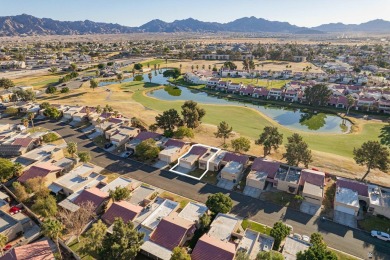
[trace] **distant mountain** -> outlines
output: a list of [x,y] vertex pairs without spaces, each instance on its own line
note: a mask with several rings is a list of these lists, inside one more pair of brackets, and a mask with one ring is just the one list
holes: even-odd
[[380,19],[376,19],[378,20],[373,20],[365,23],[357,24],[350,24],[336,23],[324,24],[316,27],[310,28],[312,29],[321,31],[326,32],[386,32],[390,32],[390,22]]
[[0,17],[0,36],[40,35],[68,35],[91,34],[121,34],[125,33],[146,32],[156,33],[161,32],[171,33],[176,32],[245,32],[256,33],[260,32],[275,33],[314,34],[320,34],[328,32],[354,32],[358,31],[367,32],[390,32],[390,22],[382,20],[375,20],[357,25],[337,23],[321,25],[313,28],[299,27],[286,22],[272,21],[260,18],[253,17],[245,17],[227,23],[205,22],[190,18],[182,20],[176,20],[170,23],[155,19],[139,27],[130,27],[117,24],[95,22],[87,20],[83,21],[59,21],[47,18],[39,18],[25,14],[13,16]]

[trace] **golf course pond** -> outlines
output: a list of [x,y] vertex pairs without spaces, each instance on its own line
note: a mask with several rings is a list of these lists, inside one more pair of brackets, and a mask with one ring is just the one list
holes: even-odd
[[[166,101],[181,101],[192,100],[202,104],[223,105],[231,105],[251,108],[256,110],[280,124],[292,130],[296,130],[308,132],[340,134],[341,133],[348,133],[351,128],[351,122],[333,114],[319,113],[312,113],[304,110],[272,105],[258,105],[231,100],[210,95],[204,92],[190,89],[182,86],[174,87],[172,86],[168,86],[160,89],[147,92],[147,96]],[[159,84],[167,84],[167,79],[162,76],[162,71],[158,72],[152,71],[153,76],[151,82]],[[137,75],[135,80],[149,82],[148,76],[146,75]],[[106,86],[112,84],[119,83],[116,81],[107,81],[105,82],[100,82],[99,86]],[[228,121],[228,115],[222,116],[221,114],[221,120]],[[133,81],[133,78],[127,78],[121,82],[128,82]]]

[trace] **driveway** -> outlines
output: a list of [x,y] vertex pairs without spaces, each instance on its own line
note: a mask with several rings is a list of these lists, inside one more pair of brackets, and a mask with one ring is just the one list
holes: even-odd
[[354,228],[357,228],[357,221],[356,216],[346,213],[336,210],[334,210],[334,216],[333,220],[337,223]]
[[232,181],[224,179],[220,179],[217,184],[218,187],[228,190],[233,190],[234,187],[236,183],[233,183]]
[[[204,183],[182,176],[172,173],[166,170],[159,170],[155,168],[130,159],[124,160],[118,156],[106,153],[98,147],[82,133],[62,123],[40,122],[37,121],[35,125],[47,128],[57,132],[68,142],[77,142],[80,150],[86,150],[90,152],[92,158],[91,162],[110,171],[119,173],[134,179],[200,202],[205,203],[209,195],[221,192],[230,196],[233,202],[233,208],[231,213],[241,217],[250,216],[251,220],[259,222],[269,226],[280,220],[293,226],[295,232],[302,234],[310,234],[316,232],[320,232],[323,236],[325,241],[329,246],[361,258],[366,258],[368,253],[373,252],[374,259],[390,259],[390,247],[388,243],[371,237],[369,233],[338,224],[331,221],[320,221],[319,217],[306,214],[291,208],[287,208],[265,201],[246,196],[244,194],[225,190],[216,186]],[[0,119],[0,123],[19,123],[21,120]]]
[[307,214],[315,216],[313,215],[315,215],[319,216],[321,211],[321,206],[311,203],[310,203],[306,201],[302,201],[300,208],[300,211]]
[[244,191],[243,189],[243,194],[254,198],[259,198],[262,192],[262,190],[249,186],[245,186]]

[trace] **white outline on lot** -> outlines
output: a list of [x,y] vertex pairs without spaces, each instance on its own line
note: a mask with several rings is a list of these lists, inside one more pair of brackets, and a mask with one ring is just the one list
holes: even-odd
[[[201,144],[195,144],[193,145],[192,145],[190,150],[179,158],[178,161],[178,163],[172,167],[169,171],[180,175],[183,176],[191,178],[200,181],[209,170],[209,163],[221,150],[221,149],[214,147]],[[211,156],[207,162],[206,170],[203,173],[199,178],[183,173],[172,169],[176,168],[180,163],[180,159],[181,159],[190,153],[193,147],[197,147],[196,146],[204,147],[210,149],[216,149],[217,151]]]

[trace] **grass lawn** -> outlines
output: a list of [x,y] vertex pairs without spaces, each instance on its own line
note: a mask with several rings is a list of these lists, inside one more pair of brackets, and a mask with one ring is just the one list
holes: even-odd
[[294,201],[294,195],[290,194],[286,192],[278,191],[274,191],[276,192],[265,192],[261,194],[261,199],[265,200],[270,201],[276,204],[287,207],[292,205]]
[[287,83],[291,81],[289,80],[269,80],[269,81],[262,79],[256,80],[258,79],[239,78],[222,78],[222,80],[230,80],[234,83],[242,83],[245,85],[251,84],[252,85],[261,86],[265,86],[269,89],[274,88],[281,88]]
[[81,259],[86,260],[92,260],[97,259],[96,257],[80,252],[81,250],[82,243],[83,237],[81,236],[80,240],[81,240],[79,244],[76,238],[71,244],[67,245],[75,252],[79,255]]
[[34,77],[27,77],[13,80],[15,84],[15,85],[19,85],[32,86],[36,89],[46,88],[48,86],[57,83],[58,81],[63,75],[59,74],[48,74],[50,75],[46,75]]
[[358,221],[358,226],[364,230],[365,230],[369,232],[372,230],[376,230],[381,231],[388,233],[390,233],[390,220],[388,219],[375,216],[367,216],[362,220]]
[[330,250],[336,254],[338,260],[353,260],[360,259],[343,253],[342,252],[330,249]]
[[[277,126],[279,130],[284,136],[284,142],[286,142],[287,138],[295,132],[299,132],[312,150],[314,150],[352,158],[353,147],[360,147],[362,143],[368,140],[377,140],[382,128],[386,124],[374,122],[365,122],[361,129],[358,133],[346,134],[333,134],[313,133],[294,131],[278,124],[274,121],[268,118],[257,111],[245,107],[202,104],[201,105],[206,111],[206,115],[202,121],[209,124],[218,125],[221,120],[221,115],[230,115],[225,120],[233,127],[234,131],[256,140],[265,126]],[[164,111],[173,108],[179,110],[184,101],[168,101],[160,100],[146,96],[142,91],[137,91],[133,94],[132,98],[146,107],[146,108],[158,111]]]
[[107,181],[105,182],[109,183],[120,176],[118,173],[111,172],[107,170],[103,169],[105,170],[102,170],[100,174],[101,174],[107,177]]
[[270,232],[272,228],[261,224],[260,223],[251,221],[247,219],[244,219],[241,224],[241,225],[244,230],[248,228],[261,233],[268,235],[270,235]]
[[167,199],[172,200],[179,203],[180,204],[179,208],[182,209],[188,204],[191,200],[188,199],[177,195],[166,191],[165,191],[159,195],[162,199],[163,198]]

